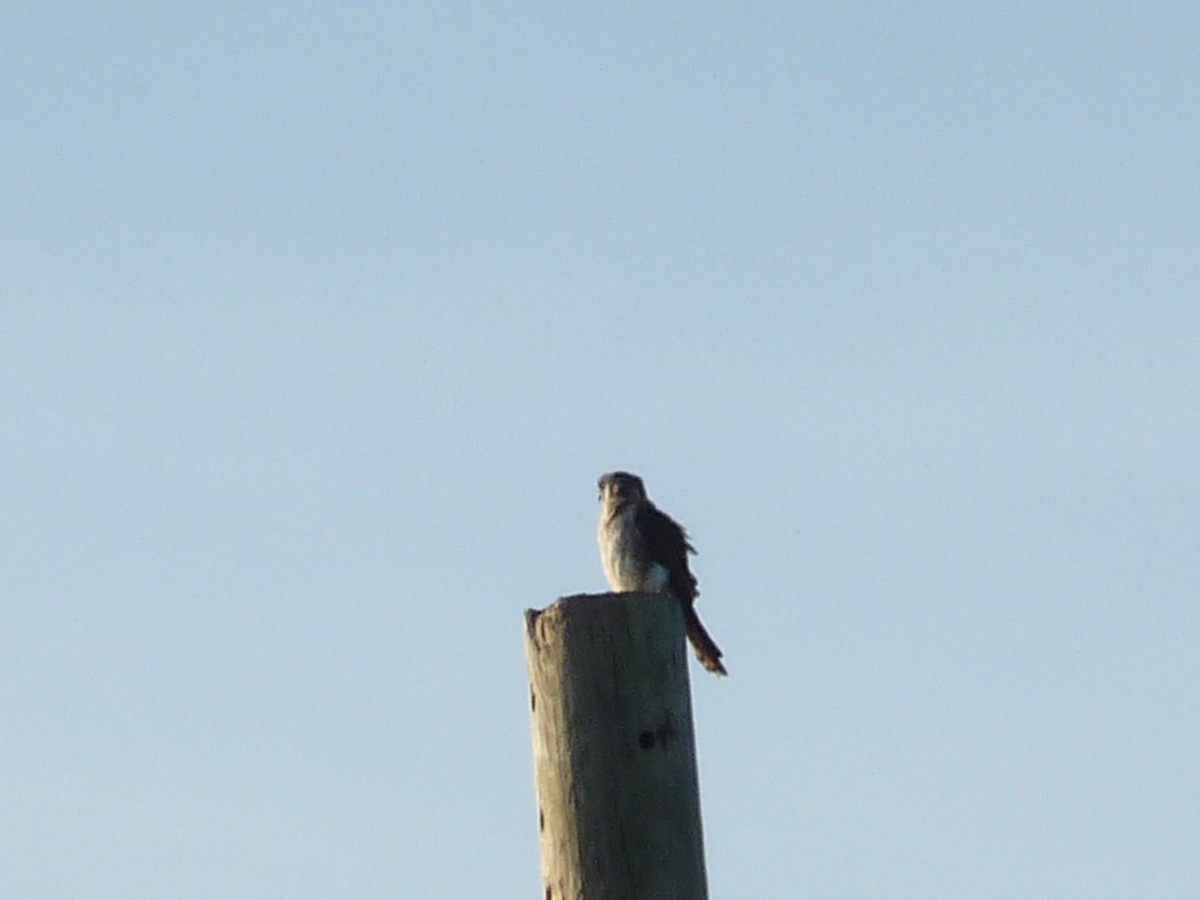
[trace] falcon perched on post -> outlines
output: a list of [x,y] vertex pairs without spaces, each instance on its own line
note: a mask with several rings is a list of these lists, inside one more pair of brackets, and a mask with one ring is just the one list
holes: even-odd
[[695,599],[698,594],[697,581],[689,570],[687,555],[695,552],[683,527],[657,508],[648,498],[641,477],[625,472],[613,472],[601,476],[598,481],[599,495],[602,505],[598,536],[602,563],[607,580],[615,592],[669,593],[679,601],[684,612],[686,632],[699,660],[707,670],[722,675],[728,674],[721,661],[722,653],[701,622],[694,608]]

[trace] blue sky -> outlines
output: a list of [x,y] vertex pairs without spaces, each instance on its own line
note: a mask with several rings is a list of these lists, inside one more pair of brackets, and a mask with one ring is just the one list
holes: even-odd
[[102,4],[12,5],[1,15],[0,418],[5,424],[0,594],[0,875],[7,895],[32,898],[527,897],[540,893],[521,611],[604,585],[594,541],[596,476],[631,469],[695,538],[702,611],[732,671],[722,682],[692,669],[712,897],[1193,897],[1200,888],[1200,662],[1200,265],[1200,15],[1191,4],[671,4],[611,7],[473,4]]

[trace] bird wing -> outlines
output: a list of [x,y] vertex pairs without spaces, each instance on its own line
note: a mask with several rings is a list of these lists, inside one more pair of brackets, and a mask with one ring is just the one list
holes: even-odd
[[646,552],[650,559],[665,566],[670,574],[669,583],[670,592],[679,600],[690,605],[698,594],[697,581],[688,568],[687,554],[696,552],[682,526],[648,501],[638,504],[634,514],[634,524],[644,543]]

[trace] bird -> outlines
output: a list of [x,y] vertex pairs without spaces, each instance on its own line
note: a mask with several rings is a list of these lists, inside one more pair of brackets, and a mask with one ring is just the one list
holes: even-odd
[[643,481],[639,476],[622,471],[603,474],[598,480],[599,499],[602,504],[598,533],[601,561],[608,584],[616,592],[668,593],[679,602],[684,613],[686,633],[700,662],[708,671],[721,675],[728,675],[722,660],[723,654],[702,623],[695,609],[695,601],[698,594],[697,580],[689,569],[688,554],[696,552],[684,528],[648,499]]

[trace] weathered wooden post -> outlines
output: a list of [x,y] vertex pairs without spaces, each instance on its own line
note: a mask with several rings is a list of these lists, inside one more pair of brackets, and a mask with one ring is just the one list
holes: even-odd
[[677,602],[665,595],[606,594],[568,596],[542,611],[526,610],[526,638],[544,900],[707,900],[695,744],[682,613]]

